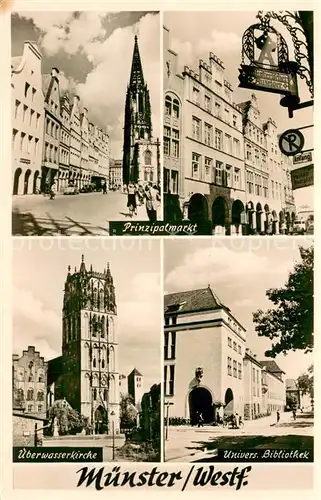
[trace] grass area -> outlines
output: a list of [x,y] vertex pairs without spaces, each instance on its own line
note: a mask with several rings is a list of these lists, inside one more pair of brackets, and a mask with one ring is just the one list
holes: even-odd
[[160,461],[160,452],[156,450],[156,451],[152,448],[150,444],[146,443],[137,444],[133,443],[127,443],[117,450],[115,460],[120,462],[124,461],[141,462],[156,462]]

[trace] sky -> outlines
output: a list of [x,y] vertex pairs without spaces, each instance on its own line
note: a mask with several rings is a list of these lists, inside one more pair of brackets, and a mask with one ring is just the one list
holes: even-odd
[[[257,356],[259,360],[265,359],[264,352],[270,348],[270,340],[264,337],[259,337],[255,331],[251,314],[260,308],[265,311],[270,308],[272,304],[265,295],[267,289],[282,287],[287,280],[289,272],[293,269],[295,262],[300,261],[299,244],[305,247],[312,245],[312,239],[308,238],[298,240],[291,238],[263,238],[209,239],[197,238],[188,240],[184,239],[167,239],[164,243],[164,286],[165,294],[202,288],[206,288],[209,284],[224,305],[230,308],[232,314],[247,330],[247,345]],[[299,351],[291,351],[286,356],[278,355],[275,360],[285,373],[286,378],[297,378],[313,361],[312,355]]]
[[14,240],[13,245],[13,352],[19,354],[30,345],[34,345],[46,361],[61,355],[63,290],[69,263],[73,272],[75,266],[79,269],[82,253],[88,269],[92,263],[94,270],[103,272],[108,260],[114,281],[118,317],[116,334],[119,345],[119,372],[128,375],[135,366],[143,375],[144,388],[147,392],[152,384],[160,382],[160,338],[162,325],[160,308],[161,300],[160,277],[160,245],[158,239],[85,239],[27,239]]
[[[252,91],[238,87],[239,68],[241,63],[242,36],[248,27],[259,22],[256,18],[257,11],[239,11],[233,12],[216,11],[212,12],[164,12],[164,25],[170,30],[171,48],[179,55],[179,70],[183,69],[185,64],[197,71],[199,58],[208,61],[209,52],[213,52],[224,62],[226,79],[230,82],[234,91],[232,100],[237,103],[249,100]],[[280,106],[280,95],[260,91],[256,91],[261,118],[265,121],[270,117],[276,122],[280,134],[286,130],[313,124],[313,108],[311,107],[294,112],[294,118],[288,119],[288,109]],[[313,206],[313,187],[307,187],[293,191],[297,208],[303,205]],[[290,60],[293,60],[293,43],[285,27],[277,21],[272,20],[271,24],[282,34],[288,44]],[[302,103],[311,99],[309,91],[304,81],[298,78],[299,93]],[[304,149],[309,149],[313,147],[313,128],[303,130],[305,138],[305,144]]]
[[12,15],[12,56],[22,55],[24,41],[29,40],[37,42],[43,56],[42,63],[42,73],[49,73],[54,66],[60,71],[60,88],[64,91],[68,89],[78,94],[84,105],[89,109],[89,120],[106,130],[110,136],[111,158],[122,159],[124,112],[126,89],[129,82],[134,43],[134,35],[138,35],[139,46],[145,80],[149,88],[152,110],[153,135],[159,138],[160,128],[160,35],[159,14],[155,12],[118,12],[114,13],[98,12],[20,12]]

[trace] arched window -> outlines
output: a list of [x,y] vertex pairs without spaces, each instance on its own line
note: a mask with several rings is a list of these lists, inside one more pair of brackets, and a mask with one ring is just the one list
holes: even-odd
[[27,394],[27,399],[28,401],[33,400],[34,394],[34,393],[33,389],[28,389]]
[[43,401],[44,399],[44,395],[43,391],[38,391],[37,396],[37,400],[39,401]]
[[170,96],[166,96],[165,99],[165,115],[167,116],[171,116],[172,112],[172,100]]
[[93,368],[96,368],[96,358],[94,358],[93,361]]
[[22,388],[20,388],[19,390],[18,388],[17,395],[17,400],[19,401],[23,401],[24,399],[24,392]]
[[179,101],[176,99],[174,99],[173,102],[173,117],[178,119],[180,114],[179,109]]
[[113,346],[111,346],[109,350],[109,354],[110,362],[109,360],[110,366],[110,371],[113,372],[115,371],[115,352]]
[[93,399],[96,400],[97,400],[97,390],[95,387],[93,390]]
[[145,165],[146,165],[150,166],[151,164],[151,159],[152,155],[151,151],[147,150],[144,155]]
[[104,338],[105,336],[105,318],[103,315],[101,322],[101,337]]
[[104,401],[107,401],[108,393],[107,389],[104,389],[103,396],[104,394],[103,398],[104,396]]
[[103,358],[101,361],[101,367],[104,368],[105,368],[105,361]]

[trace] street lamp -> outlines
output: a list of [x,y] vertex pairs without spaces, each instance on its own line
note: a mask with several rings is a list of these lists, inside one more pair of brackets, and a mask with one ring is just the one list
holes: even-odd
[[[112,418],[112,459],[114,462],[115,458],[115,438],[114,423],[114,419]],[[112,410],[111,415],[112,417],[115,416],[115,412],[113,411]]]

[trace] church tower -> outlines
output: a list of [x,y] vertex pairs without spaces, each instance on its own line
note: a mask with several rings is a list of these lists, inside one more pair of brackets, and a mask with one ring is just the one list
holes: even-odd
[[131,182],[145,184],[149,182],[157,183],[157,163],[159,160],[159,141],[154,141],[152,137],[151,103],[148,88],[144,78],[137,36],[135,36],[130,81],[127,89],[125,105],[124,135],[123,150],[123,183],[126,185]]
[[115,433],[119,430],[119,376],[117,364],[118,346],[116,336],[116,326],[117,312],[114,283],[108,263],[103,272],[97,272],[93,270],[91,265],[87,271],[83,255],[80,268],[72,273],[69,265],[65,286],[63,306],[62,374],[61,394],[67,401],[93,424],[97,433],[111,432],[111,424],[113,420]]

